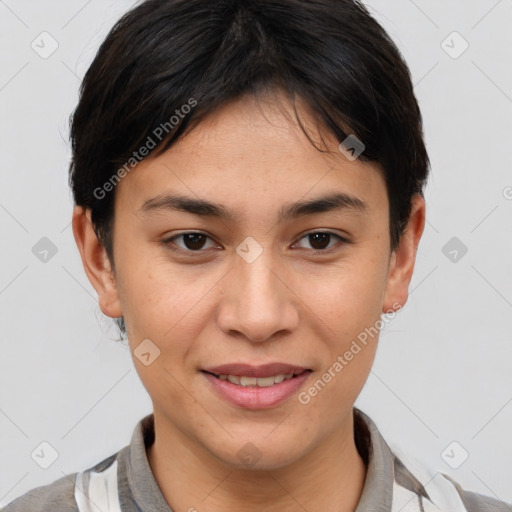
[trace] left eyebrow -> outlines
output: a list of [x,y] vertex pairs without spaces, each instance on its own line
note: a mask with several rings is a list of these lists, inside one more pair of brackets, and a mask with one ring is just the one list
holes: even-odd
[[369,213],[369,208],[367,204],[357,197],[346,193],[335,193],[306,201],[296,202],[285,206],[281,209],[278,217],[279,221],[291,218],[342,209],[349,210],[365,215]]
[[[168,210],[181,211],[204,217],[214,217],[229,220],[233,220],[237,217],[234,211],[221,204],[217,204],[206,200],[174,194],[162,194],[145,201],[138,212],[147,212],[159,210]],[[292,218],[343,209],[353,211],[362,214],[368,214],[369,208],[367,204],[357,197],[346,193],[334,193],[305,201],[300,201],[285,205],[280,210],[278,216],[278,222]]]

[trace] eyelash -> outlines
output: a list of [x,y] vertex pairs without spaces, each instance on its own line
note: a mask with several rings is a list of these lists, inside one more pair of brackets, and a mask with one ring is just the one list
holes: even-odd
[[[202,235],[213,241],[213,239],[205,233],[198,231],[190,231],[178,234],[166,239],[162,240],[161,244],[172,251],[192,256],[196,254],[200,255],[202,253],[206,252],[207,249],[192,250],[188,249],[184,249],[176,245],[173,240],[177,238],[192,234]],[[312,231],[306,233],[299,238],[298,242],[314,234],[323,234],[335,237],[339,239],[338,243],[325,249],[306,249],[304,250],[322,254],[329,254],[336,249],[338,245],[342,245],[351,244],[352,242],[346,238],[342,237],[342,236],[330,231]]]

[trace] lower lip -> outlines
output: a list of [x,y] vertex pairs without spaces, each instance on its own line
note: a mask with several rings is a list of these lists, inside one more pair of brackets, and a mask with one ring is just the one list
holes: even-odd
[[206,372],[202,372],[212,385],[217,392],[225,399],[235,405],[248,409],[263,409],[273,407],[283,402],[295,393],[308,378],[312,372],[308,370],[301,374],[277,384],[267,387],[246,387],[234,384],[226,380],[222,380]]

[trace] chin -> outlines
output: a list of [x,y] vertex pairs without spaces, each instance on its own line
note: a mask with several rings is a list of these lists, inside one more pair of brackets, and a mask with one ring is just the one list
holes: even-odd
[[273,440],[268,439],[268,431],[259,435],[250,435],[237,437],[237,440],[230,439],[229,445],[224,447],[220,450],[210,448],[211,453],[231,468],[239,470],[245,469],[257,472],[259,470],[273,470],[283,468],[291,464],[300,458],[303,454],[298,452],[297,448],[302,446],[304,442],[295,442],[288,438],[289,443],[284,443],[279,440]]

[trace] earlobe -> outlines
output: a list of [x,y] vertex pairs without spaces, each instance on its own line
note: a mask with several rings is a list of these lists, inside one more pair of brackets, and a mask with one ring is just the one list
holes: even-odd
[[91,211],[80,206],[75,206],[73,213],[72,224],[73,232],[76,244],[80,253],[85,272],[90,282],[98,294],[99,307],[104,314],[112,318],[120,317],[122,314],[115,277],[105,249],[96,236],[91,219]]
[[425,202],[422,196],[416,194],[412,200],[411,214],[403,235],[399,245],[393,252],[390,259],[390,263],[387,280],[382,309],[382,313],[387,313],[401,309],[405,304],[408,298],[408,290],[414,268],[418,246],[425,226]]

